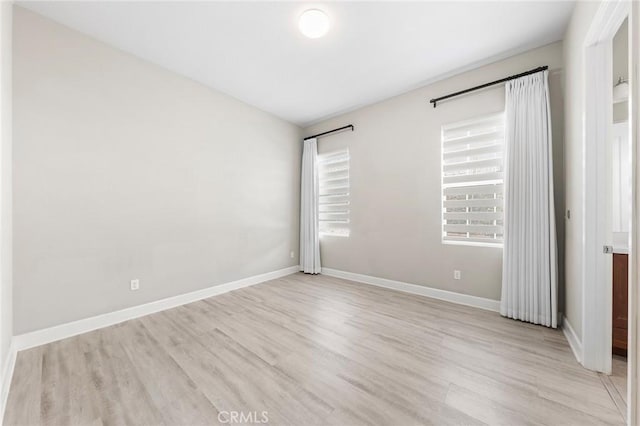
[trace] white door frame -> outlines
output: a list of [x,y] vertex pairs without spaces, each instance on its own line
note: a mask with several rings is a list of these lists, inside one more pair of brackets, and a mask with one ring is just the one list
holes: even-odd
[[[632,2],[618,0],[602,2],[592,22],[584,42],[585,102],[583,114],[584,136],[583,180],[583,209],[584,213],[582,278],[583,282],[582,341],[582,363],[587,368],[606,373],[611,373],[612,311],[612,290],[611,255],[603,253],[603,245],[611,245],[612,230],[609,225],[611,216],[610,201],[611,165],[610,150],[607,145],[612,130],[612,40],[624,19],[629,17],[630,35],[638,24],[631,14]],[[639,230],[636,224],[637,208],[635,203],[632,208],[629,254],[630,258],[629,337],[629,365],[635,367],[629,369],[629,424],[636,424],[636,392],[637,384],[635,368],[637,338],[636,334],[637,288],[635,267],[637,263],[636,234]],[[630,114],[629,119],[631,159],[636,154],[637,134],[631,132],[632,127],[637,125],[637,118]],[[637,200],[636,162],[632,161],[632,171],[634,178],[632,185],[633,200]],[[637,92],[637,74],[630,72],[630,93]],[[637,60],[637,53],[633,53],[634,43],[629,42],[630,65]],[[637,102],[637,95],[632,95],[630,105]]]
[[637,169],[640,164],[640,12],[640,2],[633,2],[629,19],[629,33],[630,99],[629,106],[630,138],[632,165],[632,192],[633,206],[631,215],[632,227],[630,231],[630,247],[634,250],[630,251],[629,264],[629,310],[628,395],[628,425],[638,425],[638,407],[640,407],[640,398],[638,374],[638,357],[640,346],[638,315],[638,311],[640,304],[640,294],[638,281],[640,266],[640,252],[635,248],[640,247],[640,196],[638,192],[640,188],[640,174]]

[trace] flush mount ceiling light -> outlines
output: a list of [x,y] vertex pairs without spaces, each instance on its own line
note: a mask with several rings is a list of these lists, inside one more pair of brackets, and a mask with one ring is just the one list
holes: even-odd
[[309,9],[302,13],[299,19],[299,29],[304,35],[310,38],[318,38],[323,36],[328,32],[330,24],[328,16],[322,11],[318,9]]

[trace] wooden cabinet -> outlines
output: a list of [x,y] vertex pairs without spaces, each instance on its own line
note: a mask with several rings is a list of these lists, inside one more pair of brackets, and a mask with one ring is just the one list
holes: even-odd
[[613,317],[612,325],[613,329],[612,352],[615,354],[625,356],[627,355],[628,315],[628,254],[613,254]]

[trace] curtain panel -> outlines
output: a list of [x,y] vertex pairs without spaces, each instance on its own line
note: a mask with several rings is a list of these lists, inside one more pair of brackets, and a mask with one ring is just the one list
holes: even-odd
[[501,311],[502,316],[555,328],[557,327],[557,251],[554,201],[552,145],[548,79],[548,70],[506,82],[505,211]]
[[300,226],[300,270],[305,273],[314,274],[319,274],[321,271],[319,237],[319,214],[318,201],[319,185],[317,151],[317,139],[313,138],[304,141],[303,155],[301,173],[301,193]]

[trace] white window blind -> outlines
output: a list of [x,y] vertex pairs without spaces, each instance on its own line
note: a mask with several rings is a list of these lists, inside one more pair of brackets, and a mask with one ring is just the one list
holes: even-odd
[[350,191],[349,172],[349,163],[350,159],[348,149],[323,154],[318,156],[319,184],[319,225],[320,235],[349,236]]
[[503,188],[504,116],[502,113],[442,126],[442,162],[443,242],[501,245],[503,241]]

